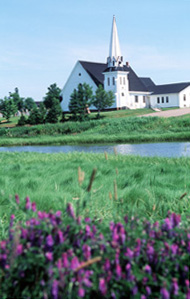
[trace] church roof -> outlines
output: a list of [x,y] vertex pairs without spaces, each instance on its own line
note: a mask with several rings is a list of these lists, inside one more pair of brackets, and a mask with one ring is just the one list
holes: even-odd
[[152,88],[153,94],[162,94],[177,93],[181,92],[181,91],[189,86],[190,86],[190,82],[184,82],[182,83],[165,84],[163,85],[156,85]]
[[[104,77],[103,72],[110,71],[112,70],[110,68],[108,71],[107,66],[107,64],[103,63],[99,63],[83,61],[79,61],[84,68],[98,87],[99,84],[103,85],[104,83]],[[149,91],[148,89],[141,80],[136,74],[130,66],[124,66],[120,69],[121,68],[115,68],[111,71],[115,71],[120,70],[125,71],[129,73],[128,77],[129,79],[129,91],[142,91],[146,92]]]

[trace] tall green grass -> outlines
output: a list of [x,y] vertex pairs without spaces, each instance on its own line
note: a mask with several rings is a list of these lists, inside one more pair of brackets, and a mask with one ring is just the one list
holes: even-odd
[[[76,208],[78,204],[81,208],[80,214],[84,216],[96,217],[108,221],[115,219],[119,220],[126,214],[134,215],[135,214],[142,215],[154,220],[166,217],[168,210],[186,215],[190,213],[190,182],[189,177],[190,159],[186,158],[175,159],[161,158],[145,158],[134,156],[109,155],[107,160],[104,154],[86,154],[82,153],[56,154],[14,153],[0,153],[0,160],[0,236],[6,233],[5,229],[10,215],[14,212],[14,196],[17,192],[23,200],[27,196],[31,197],[31,201],[35,201],[40,209],[51,210],[60,210],[64,209],[67,202],[72,202]],[[98,169],[90,192],[87,191],[91,174],[94,168]],[[78,181],[78,167],[85,173],[85,177],[81,187]],[[19,218],[21,215],[15,215]]]
[[86,122],[68,122],[56,124],[48,124],[29,127],[4,128],[0,128],[0,146],[6,145],[39,144],[61,144],[92,143],[110,143],[119,142],[117,143],[128,142],[165,141],[186,140],[190,140],[190,115],[176,118],[140,117],[133,117],[97,120],[93,120]]

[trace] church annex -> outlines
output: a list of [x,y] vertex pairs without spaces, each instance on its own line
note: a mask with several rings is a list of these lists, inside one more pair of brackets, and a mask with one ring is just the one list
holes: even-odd
[[[77,62],[62,90],[60,95],[61,97],[61,106],[63,111],[67,112],[71,94],[76,87],[80,84],[87,83],[92,87],[94,94],[99,84],[103,85],[106,91],[112,90],[115,95],[115,101],[113,105],[110,109],[130,109],[145,108],[149,107],[154,108],[181,107],[179,108],[190,107],[190,82],[178,83],[172,84],[156,85],[150,78],[144,77],[138,77],[137,75],[128,63],[124,63],[120,48],[115,18],[114,16],[111,33],[109,56],[107,59],[107,63],[102,63],[83,61],[77,61]],[[93,110],[97,110],[94,106],[89,108]]]

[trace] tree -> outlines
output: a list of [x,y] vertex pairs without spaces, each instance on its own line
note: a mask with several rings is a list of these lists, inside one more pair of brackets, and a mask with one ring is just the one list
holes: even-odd
[[62,112],[59,100],[56,98],[52,98],[52,105],[51,107],[48,111],[46,118],[46,122],[53,123],[57,123],[60,116]]
[[58,87],[57,87],[56,83],[53,84],[49,86],[51,87],[48,87],[48,92],[47,92],[45,97],[44,98],[44,104],[47,109],[50,109],[52,107],[54,99],[56,98],[59,102],[61,89]]
[[34,109],[35,107],[36,109],[36,104],[34,100],[30,97],[27,97],[24,101],[24,109],[30,111]]
[[98,119],[100,116],[100,111],[104,109],[112,106],[114,102],[114,95],[112,91],[110,91],[106,92],[103,87],[102,85],[99,85],[97,89],[96,88],[95,96],[92,101],[92,104],[97,108],[98,112]]
[[78,89],[74,89],[73,93],[71,94],[69,106],[69,110],[72,115],[72,117],[75,121],[76,120],[82,121],[87,119],[88,118],[88,114],[87,109],[91,104],[93,98],[93,94],[92,87],[91,88],[88,84],[84,83],[85,84],[80,84],[78,85]]
[[5,117],[7,121],[9,121],[11,116],[15,114],[17,110],[17,107],[13,100],[13,99],[5,97],[1,105],[2,105],[1,107],[1,111],[3,115],[3,117]]
[[9,93],[9,99],[12,99],[17,107],[17,110],[21,112],[22,113],[24,109],[24,98],[20,97],[18,88],[16,87],[14,92],[13,93]]

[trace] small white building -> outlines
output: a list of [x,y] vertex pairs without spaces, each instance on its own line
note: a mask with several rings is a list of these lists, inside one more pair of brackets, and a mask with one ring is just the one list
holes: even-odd
[[[156,108],[179,107],[181,108],[186,107],[190,107],[190,82],[161,85],[156,85],[150,78],[144,77],[142,78],[137,76],[133,69],[129,66],[128,62],[124,63],[120,48],[116,24],[115,17],[113,17],[113,21],[111,33],[109,56],[107,59],[107,63],[101,63],[82,61],[77,61],[77,62],[62,90],[60,95],[61,97],[61,106],[63,111],[68,112],[69,108],[70,97],[74,89],[80,84],[87,83],[92,87],[94,94],[99,84],[103,85],[106,91],[112,90],[115,95],[115,101],[113,105],[110,109],[133,109],[149,107]],[[89,107],[93,110],[97,109],[94,107]]]

